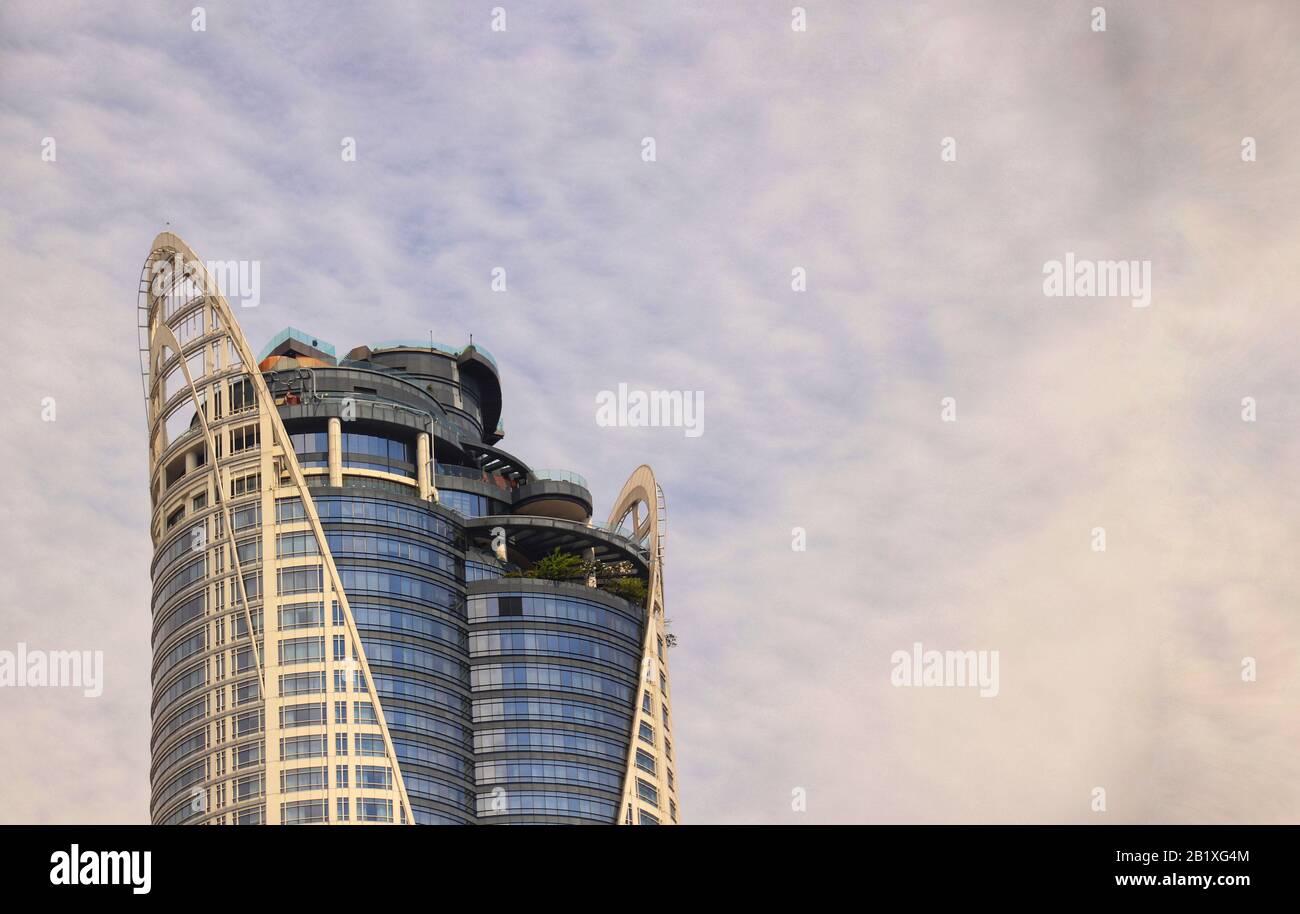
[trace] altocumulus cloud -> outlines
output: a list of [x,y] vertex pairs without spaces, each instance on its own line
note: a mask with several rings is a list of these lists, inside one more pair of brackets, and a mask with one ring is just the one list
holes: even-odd
[[[673,653],[678,772],[688,821],[1090,821],[1089,791],[1106,787],[1110,821],[1294,821],[1300,765],[1288,711],[1295,693],[1298,416],[1293,346],[1297,192],[1294,63],[1300,15],[1283,1],[1221,12],[1174,3],[1108,3],[1108,31],[1092,33],[1086,9],[1038,3],[809,4],[808,31],[792,32],[787,4],[510,7],[508,31],[492,33],[486,13],[389,6],[208,4],[206,32],[191,32],[187,7],[14,2],[0,10],[0,183],[11,399],[4,433],[0,593],[8,644],[104,650],[106,692],[93,703],[67,690],[0,690],[0,713],[26,747],[0,759],[0,818],[10,821],[144,821],[148,811],[149,605],[145,438],[134,348],[134,290],[148,241],[168,221],[206,258],[261,262],[261,303],[239,315],[254,346],[291,322],[345,347],[390,336],[482,341],[503,364],[507,448],[585,473],[604,508],[635,464],[654,464],[669,500],[668,603],[681,644]],[[1090,258],[1152,261],[1152,303],[1043,297],[1042,265],[1068,250]],[[1000,694],[890,686],[890,654],[913,645],[1000,652]],[[618,388],[705,392],[707,432],[598,426],[593,397]],[[1259,682],[1239,681],[1243,656],[1259,660]],[[1259,138],[1258,162],[1239,160],[1244,135]],[[1258,422],[1240,421],[1243,396],[1260,403]],[[957,422],[940,422],[941,398],[956,399]],[[1107,552],[1088,548],[1095,526],[1107,528]],[[493,268],[507,270],[508,292],[490,291]],[[356,139],[357,162],[341,161],[341,138]],[[41,421],[42,398],[56,398],[57,422]],[[794,526],[807,530],[807,552],[790,550]],[[42,138],[57,140],[57,162],[41,161]],[[792,789],[806,790],[807,813],[790,810]],[[956,139],[956,162],[940,160],[942,138]],[[656,138],[656,162],[640,159],[645,136]],[[792,269],[806,270],[807,291],[791,290]]]

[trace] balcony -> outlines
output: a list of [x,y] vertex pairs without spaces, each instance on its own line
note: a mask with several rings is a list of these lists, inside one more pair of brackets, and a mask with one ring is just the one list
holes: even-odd
[[537,469],[532,471],[531,475],[537,479],[572,483],[584,489],[589,489],[587,481],[583,476],[572,471],[559,469]]
[[465,521],[466,535],[470,544],[485,552],[492,552],[493,528],[500,526],[508,530],[511,553],[509,560],[518,565],[526,565],[548,554],[556,547],[573,554],[583,554],[592,548],[598,561],[609,563],[630,561],[645,571],[649,568],[650,554],[643,545],[624,535],[586,523],[546,517],[512,514],[470,518]]
[[468,582],[467,595],[490,594],[509,592],[520,592],[570,597],[600,603],[620,611],[639,620],[645,617],[645,601],[639,602],[624,595],[602,587],[590,587],[580,581],[560,581],[524,576],[517,576]]
[[531,471],[525,481],[518,486],[514,499],[514,514],[554,518],[584,523],[590,518],[593,507],[592,497],[584,477],[572,471],[550,469]]
[[509,501],[513,492],[519,488],[518,480],[501,474],[488,472],[477,468],[445,464],[440,462],[435,464],[435,471],[437,475],[469,480],[493,487],[498,490],[498,496]]

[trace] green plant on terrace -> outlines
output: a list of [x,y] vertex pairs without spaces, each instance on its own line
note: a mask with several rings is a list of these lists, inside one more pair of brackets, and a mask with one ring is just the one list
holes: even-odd
[[550,554],[541,558],[527,570],[526,576],[556,581],[568,581],[587,577],[587,563],[579,556],[564,552],[557,546]]

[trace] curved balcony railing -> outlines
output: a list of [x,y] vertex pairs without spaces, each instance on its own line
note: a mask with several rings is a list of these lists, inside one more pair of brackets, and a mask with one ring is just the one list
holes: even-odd
[[359,392],[347,392],[327,391],[327,392],[313,394],[315,400],[348,400],[363,401],[399,411],[417,415],[432,423],[436,427],[438,436],[450,439],[453,427],[449,416],[432,413],[426,410],[414,408],[380,395],[366,394]]
[[531,471],[531,476],[536,479],[566,482],[576,485],[582,488],[590,490],[586,478],[575,472],[561,469],[536,469]]
[[455,357],[460,356],[470,345],[491,364],[499,371],[499,366],[494,356],[484,347],[476,343],[460,347],[426,339],[392,339],[369,344],[369,348],[374,352],[396,349],[417,349],[430,350]]
[[471,344],[476,352],[482,356],[499,372],[499,366],[495,357],[484,347],[477,343]]
[[259,363],[270,355],[271,351],[284,342],[291,340],[296,340],[312,347],[326,354],[332,358],[336,358],[336,351],[333,345],[296,328],[288,327],[278,333],[260,350],[257,358]]
[[590,587],[584,578],[576,578],[568,580],[558,580],[528,576],[526,570],[513,566],[514,574],[472,583],[481,585],[472,589],[472,593],[489,592],[493,589],[505,590],[517,584],[523,584],[554,589],[581,598],[592,598],[596,592],[606,599],[610,599],[625,605],[629,615],[638,616],[644,612],[644,606],[621,594],[600,586]]
[[435,470],[436,474],[472,480],[495,486],[500,489],[511,490],[517,489],[519,484],[517,480],[511,479],[500,474],[493,474],[475,468],[435,463]]
[[419,349],[435,351],[454,356],[459,355],[460,349],[451,345],[427,339],[419,339],[407,338],[384,340],[369,344],[368,348],[375,352],[397,349]]
[[588,525],[620,539],[637,546],[639,552],[648,554],[649,529],[641,538],[634,537],[626,528],[600,522],[592,521]]
[[509,526],[520,523],[532,526],[552,527],[577,533],[588,531],[596,531],[600,536],[618,542],[629,552],[639,557],[646,562],[650,562],[650,553],[645,543],[630,536],[624,531],[615,530],[607,525],[540,516],[512,514],[488,515],[468,519],[467,524],[474,527]]

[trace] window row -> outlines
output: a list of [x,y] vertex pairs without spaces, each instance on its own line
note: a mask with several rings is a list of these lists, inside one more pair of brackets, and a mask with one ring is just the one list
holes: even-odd
[[545,698],[505,698],[501,699],[479,700],[473,703],[474,723],[508,720],[558,721],[626,733],[629,723],[626,713],[578,701]]
[[420,531],[448,542],[454,542],[460,538],[461,531],[445,518],[430,511],[374,498],[334,496],[323,496],[315,499],[315,504],[322,521],[339,521],[405,527]]
[[638,656],[600,641],[568,634],[529,630],[495,630],[475,633],[470,636],[471,657],[510,655],[519,654],[570,657],[607,664],[635,673],[639,660]]
[[520,617],[572,622],[616,633],[640,645],[642,627],[638,620],[597,603],[576,598],[527,593],[501,593],[492,595],[475,595],[468,600],[468,616],[471,621],[480,621],[498,618]]
[[476,784],[513,783],[555,783],[603,789],[617,792],[621,789],[623,776],[622,771],[569,762],[556,762],[537,760],[504,760],[479,763],[476,767]]
[[422,544],[413,540],[373,533],[331,532],[326,537],[332,555],[360,555],[415,564],[425,568],[435,569],[457,578],[461,577],[461,560],[448,552]]
[[609,697],[621,702],[631,702],[634,689],[621,681],[584,670],[555,665],[513,664],[486,664],[472,668],[471,685],[476,690],[523,688],[579,692]]
[[573,817],[605,822],[612,822],[617,804],[591,796],[553,792],[512,792],[503,794],[480,794],[477,798],[477,814],[482,817],[505,815],[532,815]]

